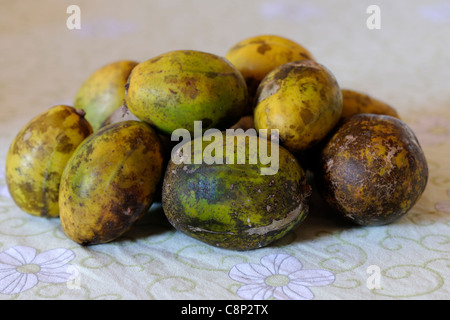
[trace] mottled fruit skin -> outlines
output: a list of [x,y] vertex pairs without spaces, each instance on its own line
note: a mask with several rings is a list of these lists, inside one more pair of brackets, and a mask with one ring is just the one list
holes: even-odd
[[401,217],[410,210],[424,192],[428,178],[428,168],[425,156],[413,132],[404,122],[392,116],[369,114],[359,114],[350,118],[341,125],[326,143],[320,155],[320,164],[319,169],[316,173],[318,187],[323,197],[329,205],[343,216],[353,222],[360,225],[381,225],[390,223]]
[[294,153],[308,149],[320,142],[333,129],[340,119],[342,111],[342,93],[334,76],[326,67],[312,60],[304,60],[287,63],[271,71],[260,84],[256,96],[256,107],[254,111],[254,124],[256,129],[278,129],[281,141],[288,150]]
[[242,115],[247,104],[248,97],[246,84],[241,74],[231,63],[224,58],[210,53],[191,50],[178,50],[165,53],[141,63],[135,68],[130,76],[125,100],[128,108],[139,119],[152,125],[162,132],[169,135],[176,129],[181,128],[188,129],[193,135],[194,129],[194,121],[202,121],[204,130],[211,128],[225,129],[237,122]]
[[139,63],[131,60],[121,60],[106,65],[96,70],[87,78],[79,89],[75,97],[74,103],[74,107],[85,110],[86,114],[86,118],[90,123],[94,131],[97,131],[109,116],[124,103],[125,91],[125,86],[132,69]]
[[[246,82],[249,93],[249,100],[252,105],[253,100],[258,86],[267,74],[274,69],[288,62],[304,60],[314,60],[313,55],[304,47],[298,43],[290,39],[276,35],[257,35],[243,40],[232,46],[225,56],[242,74]],[[253,108],[253,104],[247,112],[251,115]]]
[[62,177],[59,201],[61,223],[64,231],[69,238],[82,245],[91,245],[113,241],[131,228],[133,224],[147,212],[153,201],[157,186],[161,179],[163,171],[162,167],[163,161],[161,141],[155,131],[145,122],[130,120],[116,123],[103,127],[93,134],[78,147],[69,161]]
[[[124,105],[112,113],[110,117],[103,123],[102,127],[115,123],[123,121],[132,120],[141,121],[137,117],[132,114],[125,105]],[[169,136],[162,134],[158,134],[163,146],[164,162],[163,167],[165,168],[170,158],[171,153],[172,149],[175,144],[176,143],[172,142]],[[161,202],[162,178],[159,187],[158,185],[158,190],[155,196],[154,202]]]
[[365,93],[359,92],[354,90],[346,89],[342,89],[343,103],[343,108],[341,118],[344,120],[354,115],[364,113],[370,113],[384,115],[389,115],[400,119],[398,112],[391,106]]
[[42,113],[34,118],[22,128],[12,142],[7,155],[5,172],[7,185],[10,193],[17,206],[29,214],[42,217],[57,217],[59,214],[58,199],[60,182],[63,171],[72,154],[81,142],[87,138],[92,132],[91,126],[84,118],[84,112],[77,110],[70,106],[57,105]]
[[[163,209],[170,223],[178,230],[194,238],[211,245],[233,250],[250,250],[266,246],[281,238],[300,224],[306,218],[309,208],[309,200],[311,189],[306,180],[306,175],[294,156],[283,147],[279,146],[279,171],[272,175],[261,175],[262,162],[250,163],[249,158],[250,153],[246,154],[243,164],[237,164],[238,155],[236,142],[233,154],[228,156],[234,159],[234,164],[224,161],[227,155],[225,145],[223,151],[223,164],[196,164],[184,163],[176,164],[171,160],[166,171],[163,186]],[[264,142],[271,151],[270,141],[252,135],[245,143],[245,151],[256,140],[260,147]],[[203,151],[210,143],[203,142]],[[194,146],[190,155],[194,157]]]

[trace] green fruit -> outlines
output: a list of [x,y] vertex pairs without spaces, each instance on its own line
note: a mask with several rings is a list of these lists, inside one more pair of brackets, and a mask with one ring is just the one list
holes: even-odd
[[359,114],[350,118],[341,125],[337,129],[326,143],[320,154],[320,165],[316,172],[317,184],[323,197],[330,206],[343,216],[359,225],[378,225],[391,223],[408,212],[418,200],[424,191],[427,183],[428,175],[428,168],[425,156],[413,132],[404,122],[392,116],[369,114]]
[[37,116],[22,128],[12,142],[6,158],[6,180],[9,191],[16,204],[24,211],[35,216],[50,217],[55,217],[59,216],[58,199],[60,182],[62,173],[71,155],[81,142],[93,132],[89,123],[84,118],[84,112],[65,105],[59,105],[53,107]]
[[[234,250],[247,250],[266,246],[285,235],[300,224],[305,218],[308,212],[309,205],[310,187],[307,183],[305,173],[293,155],[277,144],[256,136],[248,136],[248,140],[239,142],[247,134],[236,134],[236,141],[231,149],[226,136],[222,134],[222,142],[216,144],[214,155],[220,154],[219,150],[223,150],[220,160],[208,165],[205,160],[200,164],[191,164],[196,154],[196,144],[202,143],[201,138],[194,139],[191,143],[191,162],[176,164],[171,158],[164,179],[162,204],[169,222],[178,230],[192,237],[211,245]],[[275,174],[262,174],[264,168],[269,170],[269,164],[263,164],[261,158],[250,160],[263,145],[273,152],[278,148],[279,159],[273,159],[279,166]],[[213,143],[204,142],[197,150],[203,150],[203,155]],[[186,151],[181,149],[182,155],[186,158]],[[245,154],[238,150],[248,150]],[[227,154],[227,146],[231,152]]]
[[133,224],[147,212],[153,201],[163,172],[163,161],[161,141],[155,131],[145,122],[129,120],[116,123],[104,127],[92,135],[81,144],[70,159],[62,176],[59,201],[61,222],[64,231],[69,238],[82,245],[89,245],[109,242],[117,238],[131,228]]
[[152,125],[162,132],[170,135],[175,129],[182,128],[186,129],[193,133],[194,127],[194,121],[202,121],[204,130],[211,128],[225,129],[237,122],[243,113],[247,103],[248,93],[244,79],[237,69],[225,59],[210,53],[188,50],[180,50],[168,52],[143,62],[136,66],[130,76],[125,100],[128,108],[136,117]]
[[254,123],[256,129],[278,129],[281,141],[286,148],[292,152],[299,152],[307,149],[317,144],[332,130],[339,121],[342,111],[342,94],[338,84],[332,73],[322,65],[312,60],[304,60],[285,64],[271,71],[264,79],[259,86],[256,95],[256,107],[254,111]]
[[85,110],[86,114],[86,118],[92,126],[94,131],[97,131],[107,118],[117,109],[123,105],[125,94],[125,86],[132,70],[138,63],[134,61],[122,60],[105,65],[90,75],[85,81],[79,89],[74,100],[74,107]]

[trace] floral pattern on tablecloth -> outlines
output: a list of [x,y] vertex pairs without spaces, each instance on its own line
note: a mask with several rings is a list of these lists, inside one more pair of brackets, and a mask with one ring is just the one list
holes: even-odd
[[21,293],[34,287],[40,282],[49,283],[69,283],[69,279],[74,277],[71,271],[72,266],[67,263],[74,258],[74,253],[70,250],[63,248],[58,248],[45,251],[38,254],[36,248],[25,246],[15,246],[0,252],[0,293],[9,295]]
[[[43,299],[319,299],[449,299],[450,288],[450,112],[447,69],[449,6],[442,1],[426,4],[416,0],[408,2],[408,15],[402,4],[387,1],[379,4],[381,11],[381,30],[369,30],[366,25],[369,15],[364,4],[352,6],[350,2],[275,0],[248,3],[244,1],[238,10],[227,1],[190,1],[186,8],[183,1],[141,1],[137,7],[121,1],[76,1],[82,10],[81,30],[67,30],[67,5],[45,0],[32,2],[10,1],[0,13],[4,25],[0,37],[5,48],[1,58],[0,97],[2,112],[0,116],[0,300]],[[155,204],[147,215],[118,240],[111,243],[88,247],[81,246],[66,238],[58,218],[49,219],[32,216],[19,209],[12,200],[7,189],[4,171],[7,150],[14,136],[33,116],[55,104],[72,102],[79,85],[94,70],[104,64],[121,58],[143,60],[175,48],[189,48],[212,51],[221,55],[241,37],[251,36],[258,32],[279,33],[305,44],[319,60],[333,72],[342,86],[364,91],[393,105],[417,135],[427,157],[430,173],[427,187],[422,197],[407,215],[389,225],[374,227],[358,227],[350,225],[328,212],[319,199],[315,198],[309,215],[300,226],[270,246],[250,251],[232,251],[209,246],[174,230],[166,220],[159,204]],[[189,15],[195,11],[195,21]]]
[[233,266],[229,273],[230,278],[245,284],[237,290],[237,294],[242,298],[252,300],[265,300],[272,298],[283,300],[310,300],[314,298],[314,293],[307,287],[324,286],[331,284],[335,279],[334,275],[331,271],[317,269],[313,270],[304,270],[301,262],[294,257],[287,254],[271,254],[261,258],[260,264],[243,263]]
[[370,227],[357,227],[348,225],[322,208],[321,202],[313,202],[314,208],[305,222],[287,236],[268,247],[246,252],[237,252],[213,247],[190,238],[174,230],[168,223],[159,204],[155,204],[147,216],[116,242],[90,247],[79,246],[66,237],[57,218],[48,219],[31,216],[18,209],[7,192],[3,162],[0,171],[0,299],[136,299],[345,299],[428,298],[439,299],[448,297],[449,291],[448,277],[450,273],[450,210],[449,141],[441,136],[446,132],[442,128],[447,118],[430,115],[409,120],[422,143],[429,162],[430,177],[427,189],[418,203],[406,216],[388,226]]

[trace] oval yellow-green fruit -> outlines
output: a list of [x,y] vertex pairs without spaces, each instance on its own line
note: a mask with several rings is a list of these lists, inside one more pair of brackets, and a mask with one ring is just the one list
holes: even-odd
[[7,155],[5,172],[7,185],[12,198],[23,211],[36,216],[47,217],[57,217],[59,213],[58,201],[60,181],[64,169],[72,154],[81,142],[85,140],[92,132],[91,126],[84,118],[84,112],[69,106],[57,105],[35,117],[21,129],[12,142]]
[[319,157],[319,166],[315,173],[318,189],[327,203],[340,215],[359,225],[378,225],[389,224],[403,216],[411,209],[421,196],[425,189],[428,178],[428,167],[425,155],[413,131],[402,121],[392,116],[371,114],[366,113],[352,116],[341,124],[326,141]]
[[[229,49],[225,56],[241,73],[246,81],[249,93],[251,105],[255,94],[259,84],[269,72],[283,64],[294,61],[305,60],[303,59],[314,60],[312,54],[302,45],[288,38],[276,35],[258,35],[240,41]],[[253,110],[253,106],[249,112]]]
[[103,127],[93,134],[80,145],[70,159],[62,176],[59,199],[61,223],[65,234],[74,241],[82,245],[91,245],[113,241],[131,228],[133,224],[147,212],[152,203],[162,176],[163,154],[161,142],[154,129],[144,122],[131,120],[116,123]]
[[[291,153],[276,143],[257,136],[239,132],[234,135],[227,135],[219,132],[212,137],[208,135],[208,140],[212,138],[213,142],[204,140],[200,137],[177,148],[168,166],[164,177],[162,202],[164,211],[170,223],[178,230],[194,238],[210,245],[235,250],[249,250],[266,246],[279,239],[298,226],[306,218],[309,208],[309,200],[311,189],[307,181],[305,172]],[[270,159],[261,156],[263,150],[269,150]],[[203,161],[196,161],[195,156],[202,156]]]
[[178,50],[165,53],[141,63],[134,68],[129,79],[127,93],[125,97],[126,104],[129,109],[137,118],[152,125],[160,131],[170,135],[175,129],[185,129],[194,134],[194,121],[202,121],[203,131],[211,128],[226,129],[238,121],[243,113],[248,99],[246,84],[241,74],[231,63],[224,58],[210,53],[191,50]]
[[117,109],[124,104],[125,90],[125,86],[132,69],[139,63],[131,60],[121,60],[116,62],[110,63],[96,70],[86,79],[77,92],[74,102],[74,107],[85,110],[86,114],[86,118],[90,123],[94,131],[98,130],[106,119]]
[[364,113],[368,113],[392,116],[400,119],[398,112],[393,107],[382,101],[374,98],[368,94],[353,90],[347,89],[342,89],[343,102],[342,119],[346,119],[354,115]]
[[340,119],[342,111],[342,95],[341,90],[333,74],[324,66],[312,60],[304,60],[287,63],[271,71],[260,84],[256,96],[256,107],[254,111],[254,124],[256,129],[278,129],[282,144],[293,153],[305,150],[317,144],[333,129]]

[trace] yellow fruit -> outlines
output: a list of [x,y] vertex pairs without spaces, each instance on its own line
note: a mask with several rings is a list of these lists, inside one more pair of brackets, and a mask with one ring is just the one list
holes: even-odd
[[61,223],[64,231],[69,238],[82,245],[90,245],[109,242],[115,239],[131,228],[133,224],[147,212],[153,202],[159,184],[162,177],[163,165],[163,151],[160,139],[153,128],[141,121],[129,120],[119,122],[103,127],[93,134],[80,145],[70,159],[62,175],[59,199]]
[[288,62],[308,59],[313,60],[312,54],[301,45],[294,41],[277,35],[260,35],[245,39],[239,42],[230,49],[225,56],[241,73],[246,81],[249,92],[250,103],[253,103],[253,98],[259,84],[270,71]]
[[385,115],[389,115],[400,119],[399,115],[395,109],[389,105],[366,94],[361,92],[356,91],[347,89],[342,89],[343,100],[343,104],[342,119],[346,119],[354,115],[362,113],[367,113]]
[[6,179],[9,191],[16,204],[24,211],[35,216],[50,217],[57,217],[59,213],[58,198],[61,176],[66,164],[74,151],[83,140],[93,132],[89,123],[84,118],[84,112],[69,106],[59,105],[53,107],[34,118],[27,125],[23,127],[14,139],[7,154],[6,163]]
[[105,65],[97,70],[87,78],[77,92],[74,102],[74,107],[85,110],[86,114],[86,118],[90,123],[94,131],[97,131],[107,118],[117,109],[122,106],[125,94],[125,85],[132,70],[138,63],[134,61],[126,60],[122,60]]
[[339,121],[342,110],[342,93],[334,76],[326,67],[312,60],[304,60],[285,64],[271,71],[261,83],[256,94],[256,107],[254,111],[254,124],[256,129],[278,129],[280,139],[284,146],[293,153],[305,150],[315,145],[329,133]]
[[141,63],[135,68],[130,76],[128,88],[125,99],[127,107],[139,119],[152,125],[162,132],[169,135],[176,129],[181,128],[194,132],[194,121],[202,121],[203,130],[211,128],[225,129],[237,122],[241,116],[247,104],[247,89],[244,79],[237,69],[224,58],[210,53],[191,50],[179,50],[165,53]]

